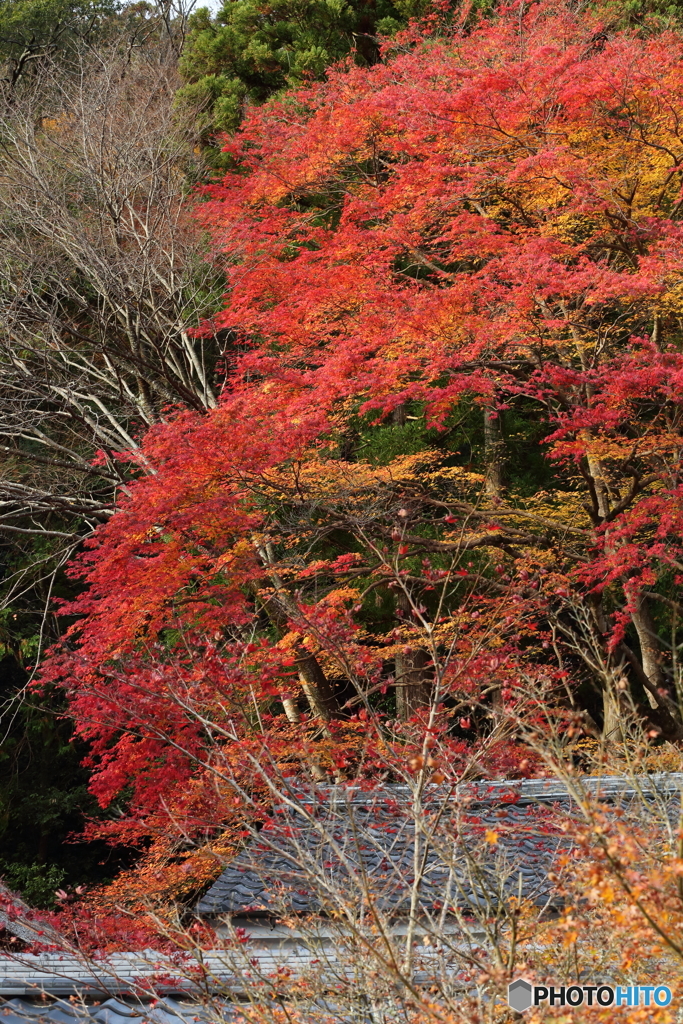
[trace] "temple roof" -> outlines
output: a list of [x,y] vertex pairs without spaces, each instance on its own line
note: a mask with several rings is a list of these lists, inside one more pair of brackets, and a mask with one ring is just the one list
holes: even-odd
[[417,811],[413,792],[406,786],[386,785],[368,791],[358,787],[321,787],[293,791],[245,848],[233,859],[197,905],[198,913],[208,915],[304,914],[333,912],[339,899],[372,900],[379,910],[399,914],[409,910],[416,889],[418,906],[428,912],[447,906],[464,910],[495,906],[512,895],[543,905],[553,902],[553,885],[548,876],[561,854],[572,848],[571,829],[567,830],[567,818],[580,815],[581,792],[594,795],[608,805],[627,806],[637,800],[665,799],[679,809],[683,775],[671,773],[634,779],[607,776],[581,779],[574,790],[552,778],[464,784],[454,789],[433,786],[423,790]]

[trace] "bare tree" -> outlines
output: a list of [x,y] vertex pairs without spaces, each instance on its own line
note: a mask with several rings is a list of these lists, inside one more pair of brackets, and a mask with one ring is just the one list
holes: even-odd
[[201,169],[189,117],[175,114],[176,54],[166,46],[120,39],[98,52],[87,50],[68,64],[46,63],[0,118],[0,453],[0,527],[12,536],[46,534],[63,550],[107,516],[126,474],[113,453],[136,448],[139,437],[173,406],[204,410],[215,405],[216,338],[194,337],[192,329],[220,295],[220,276],[209,262],[191,215],[192,185]]

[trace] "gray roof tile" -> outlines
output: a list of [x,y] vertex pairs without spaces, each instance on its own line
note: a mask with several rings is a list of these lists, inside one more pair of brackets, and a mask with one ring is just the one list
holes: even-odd
[[17,998],[0,1002],[0,1023],[5,1024],[65,1024],[140,1024],[147,1021],[157,1024],[194,1024],[197,1019],[203,1022],[208,1019],[214,1022],[220,1017],[227,1022],[235,1022],[243,1019],[238,1007],[226,1002],[219,1004],[214,1001],[209,1016],[203,1006],[195,1002],[181,1002],[168,998],[153,1005],[136,1000],[128,1002],[112,998],[101,1004],[78,1003],[74,1004],[59,1000],[52,1003],[37,1003],[27,999]]
[[[410,811],[411,796],[406,787],[386,785],[373,792],[332,787],[293,792],[295,806],[276,808],[273,818],[225,870],[196,906],[199,914],[242,914],[257,911],[316,913],[330,908],[323,879],[328,878],[350,898],[364,898],[367,878],[380,908],[398,913],[408,910],[416,827]],[[542,905],[553,895],[547,876],[559,850],[567,849],[572,842],[559,827],[560,818],[578,810],[566,787],[553,779],[469,784],[446,796],[437,786],[425,794],[422,842],[431,829],[430,815],[438,813],[440,821],[426,855],[425,876],[418,893],[423,907],[432,906],[451,878],[452,902],[467,906],[498,899],[501,890],[516,894],[522,877],[522,895]],[[679,809],[683,774],[669,774],[630,781],[615,776],[581,780],[585,789],[611,804],[633,800],[637,789],[648,798],[666,791]],[[485,832],[496,831],[497,843],[486,844]]]

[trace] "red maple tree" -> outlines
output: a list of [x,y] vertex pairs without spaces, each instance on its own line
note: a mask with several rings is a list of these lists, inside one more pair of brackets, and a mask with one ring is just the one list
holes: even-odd
[[[540,722],[550,711],[613,731],[627,700],[655,736],[683,737],[670,655],[658,632],[674,623],[683,561],[680,311],[683,38],[672,32],[646,39],[625,32],[602,38],[599,16],[548,3],[483,20],[466,33],[436,39],[413,30],[387,47],[381,65],[333,70],[327,82],[289,94],[250,115],[239,135],[225,143],[235,169],[205,191],[197,215],[226,259],[226,305],[207,328],[228,333],[222,404],[205,415],[180,412],[144,439],[139,477],[77,565],[87,589],[67,610],[78,617],[65,646],[51,654],[42,678],[66,686],[79,733],[92,743],[93,788],[104,805],[125,792],[128,812],[108,828],[118,839],[167,834],[169,826],[210,838],[236,819],[234,787],[253,784],[255,765],[322,778],[391,777],[418,770],[432,777],[533,772],[539,763],[524,744],[522,723]],[[506,422],[544,425],[548,471],[531,494],[505,465]],[[421,423],[423,443],[382,458],[357,440]],[[485,450],[477,465],[443,442],[465,412],[478,422]]]

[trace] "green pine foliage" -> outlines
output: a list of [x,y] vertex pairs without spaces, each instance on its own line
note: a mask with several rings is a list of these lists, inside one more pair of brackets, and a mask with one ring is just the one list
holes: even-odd
[[179,66],[186,83],[178,95],[179,103],[190,104],[197,110],[206,139],[218,133],[232,131],[238,126],[247,105],[264,101],[271,95],[309,80],[324,78],[327,67],[351,53],[360,64],[374,64],[379,58],[378,36],[394,33],[405,21],[405,16],[391,0],[228,0],[214,16],[204,7],[192,17],[186,46]]

